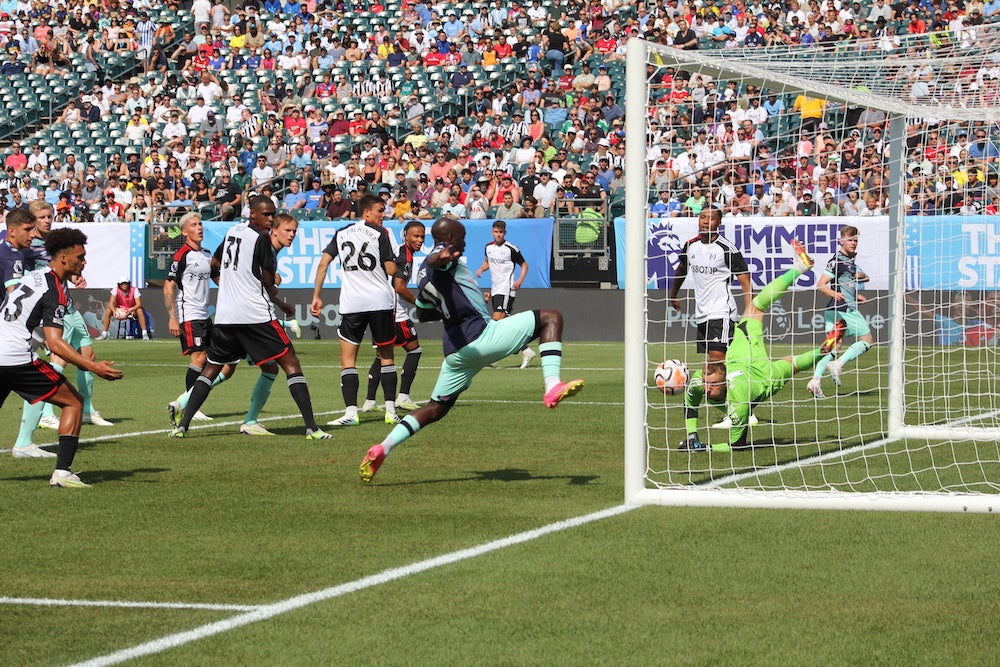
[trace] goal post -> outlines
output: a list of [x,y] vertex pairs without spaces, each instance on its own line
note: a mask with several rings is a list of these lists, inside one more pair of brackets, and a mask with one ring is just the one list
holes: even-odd
[[[1000,510],[1000,231],[998,170],[1000,159],[1000,67],[991,59],[1000,44],[1000,27],[978,26],[975,35],[954,32],[949,39],[909,36],[894,44],[850,42],[834,49],[794,47],[684,51],[638,39],[629,41],[626,57],[626,204],[619,276],[625,283],[625,501],[636,504],[981,512]],[[787,267],[787,239],[800,235],[817,263],[811,276],[801,278],[764,318],[766,346],[772,359],[817,348],[824,335],[828,298],[816,291],[816,281],[838,249],[836,231],[849,224],[859,229],[858,267],[870,278],[858,308],[870,325],[875,343],[857,356],[847,353],[850,335],[839,352],[845,368],[840,386],[821,376],[828,398],[816,399],[805,388],[813,372],[799,373],[770,398],[753,405],[761,424],[751,427],[752,447],[727,451],[680,451],[686,432],[684,397],[662,395],[652,382],[652,370],[666,358],[683,359],[694,372],[706,361],[695,349],[694,296],[685,283],[681,313],[667,303],[667,290],[682,242],[696,235],[698,204],[724,209],[722,232],[747,257],[755,292]],[[729,431],[709,428],[725,414],[703,404],[698,409],[698,431],[703,442],[726,440]],[[789,216],[778,192],[796,201]],[[822,200],[809,215],[811,194]],[[818,117],[805,113],[810,102]]]

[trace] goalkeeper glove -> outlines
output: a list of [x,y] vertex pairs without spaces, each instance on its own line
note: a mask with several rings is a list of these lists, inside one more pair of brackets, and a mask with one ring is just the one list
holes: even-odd
[[284,324],[292,333],[296,339],[301,338],[302,332],[301,326],[296,319],[285,320]]
[[682,451],[699,452],[708,450],[709,446],[700,441],[696,433],[689,433],[687,440],[680,445],[679,450]]

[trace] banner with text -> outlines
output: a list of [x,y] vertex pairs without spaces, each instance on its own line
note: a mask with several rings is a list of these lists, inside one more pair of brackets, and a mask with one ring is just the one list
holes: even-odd
[[[278,267],[282,288],[313,288],[316,268],[321,255],[332,239],[337,229],[344,226],[343,221],[301,221],[294,243],[278,255]],[[520,219],[508,222],[506,238],[520,249],[530,268],[522,288],[546,288],[551,286],[550,275],[553,218],[541,219]],[[466,248],[462,261],[475,271],[483,262],[485,245],[492,241],[492,220],[463,220],[466,230]],[[206,222],[205,226],[204,247],[213,252],[221,242],[232,223]],[[324,288],[340,288],[340,264],[336,261],[330,266]],[[415,256],[415,268],[419,266],[433,246],[430,231],[431,221],[426,221],[427,232],[423,249]],[[396,244],[400,244],[405,221],[385,221],[384,225],[389,231]],[[490,274],[486,272],[480,280],[480,286],[488,289],[490,285]]]
[[[858,265],[870,278],[864,289],[886,290],[889,284],[889,251],[888,218],[883,216],[858,218],[840,217],[794,218],[724,218],[719,232],[739,248],[748,265],[754,290],[758,290],[792,266],[793,259],[789,243],[793,237],[801,240],[816,263],[818,270],[803,276],[792,289],[813,289],[824,266],[838,249],[841,228],[848,224],[859,228]],[[684,243],[698,236],[698,222],[696,218],[648,219],[646,240],[648,288],[665,290],[673,277]],[[616,243],[617,279],[619,288],[625,288],[625,218],[617,218],[614,222]]]
[[995,216],[939,216],[924,220],[924,224],[909,224],[907,238],[908,268],[918,276],[914,286],[927,290],[994,290],[1000,287],[1000,220]]

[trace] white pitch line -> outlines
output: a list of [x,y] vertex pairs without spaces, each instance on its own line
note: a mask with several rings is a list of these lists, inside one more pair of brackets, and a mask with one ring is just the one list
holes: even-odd
[[293,597],[273,604],[264,605],[242,614],[230,618],[200,626],[187,631],[164,636],[154,640],[79,663],[74,667],[101,667],[118,664],[144,656],[156,654],[187,644],[300,609],[307,606],[388,583],[433,569],[483,555],[509,547],[521,544],[555,533],[626,513],[639,507],[635,505],[621,505],[593,513],[568,519],[472,547],[452,552],[397,568],[393,568],[350,582]]
[[247,612],[259,609],[261,605],[210,604],[205,603],[120,601],[110,600],[83,600],[61,599],[0,597],[0,604],[15,605],[38,606],[96,607],[113,608],[169,609]]

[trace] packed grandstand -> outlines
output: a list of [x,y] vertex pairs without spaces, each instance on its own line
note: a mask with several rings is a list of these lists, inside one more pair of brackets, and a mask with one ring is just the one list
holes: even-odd
[[[1000,53],[983,66],[944,74],[922,56],[970,49],[1000,14],[1000,0],[960,2],[938,0],[782,3],[658,0],[650,3],[619,0],[427,3],[374,0],[365,3],[267,2],[35,2],[0,0],[4,113],[0,125],[6,171],[0,181],[8,211],[42,197],[56,208],[56,221],[168,223],[189,210],[200,210],[206,219],[232,220],[244,215],[249,193],[270,195],[278,206],[306,219],[352,218],[354,201],[367,191],[382,193],[394,218],[524,218],[590,214],[608,219],[622,210],[624,147],[624,57],[627,38],[637,36],[681,49],[720,49],[735,55],[762,50],[823,50],[899,60],[913,102],[957,106],[996,106],[1000,101]],[[888,191],[883,187],[886,115],[872,109],[840,109],[816,100],[650,66],[651,113],[647,128],[650,215],[659,217],[693,215],[712,204],[732,215],[879,215],[886,212]],[[920,120],[909,123],[908,207],[922,214],[996,213],[1000,127]]]

